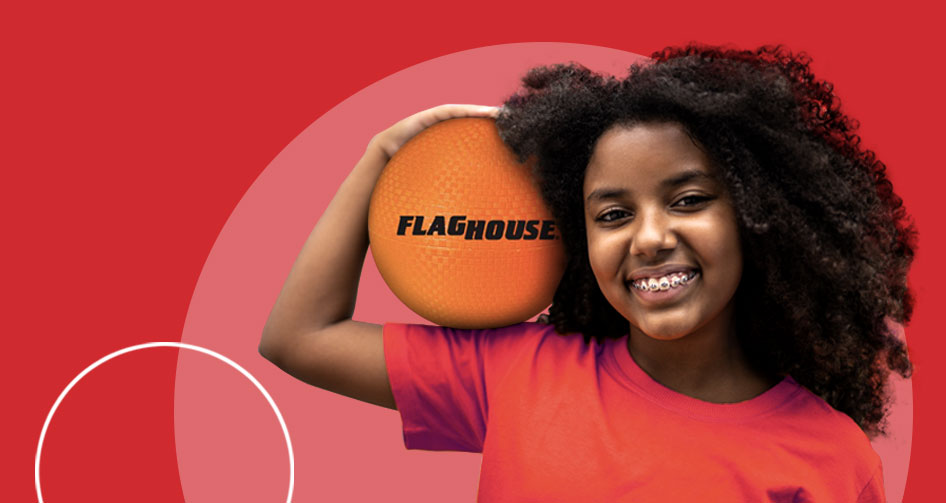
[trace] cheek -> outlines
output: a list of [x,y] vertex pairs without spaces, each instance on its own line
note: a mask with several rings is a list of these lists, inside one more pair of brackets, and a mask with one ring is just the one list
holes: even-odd
[[593,235],[589,234],[587,237],[588,241],[587,250],[588,258],[593,274],[600,285],[600,279],[605,268],[606,261],[604,257],[604,254],[601,249],[600,242],[595,239]]
[[706,235],[707,243],[711,245],[707,251],[707,255],[725,283],[733,288],[740,282],[742,271],[742,251],[738,231],[733,222],[727,222],[723,225],[715,225],[715,232]]
[[616,236],[601,236],[592,232],[588,234],[588,254],[589,262],[597,284],[602,291],[607,292],[609,286],[622,276],[621,266],[626,254],[622,252],[623,248]]

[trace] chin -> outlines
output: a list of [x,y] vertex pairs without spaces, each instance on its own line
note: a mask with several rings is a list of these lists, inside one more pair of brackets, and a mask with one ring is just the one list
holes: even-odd
[[687,326],[687,327],[668,325],[661,326],[634,325],[642,334],[652,339],[666,341],[670,341],[680,339],[686,336],[693,331],[693,326]]

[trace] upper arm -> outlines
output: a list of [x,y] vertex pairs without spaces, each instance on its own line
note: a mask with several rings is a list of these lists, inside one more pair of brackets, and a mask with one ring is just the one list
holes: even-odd
[[260,345],[260,353],[289,374],[314,386],[362,401],[392,409],[396,408],[384,358],[382,329],[381,325],[345,320],[314,332],[299,334],[280,347],[268,344],[266,335]]

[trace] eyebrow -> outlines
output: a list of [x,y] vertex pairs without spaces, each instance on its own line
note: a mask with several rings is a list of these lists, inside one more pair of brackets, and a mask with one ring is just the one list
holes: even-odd
[[692,169],[683,172],[673,177],[665,180],[661,182],[661,187],[668,188],[676,187],[698,179],[705,179],[711,181],[715,180],[712,176],[703,171]]
[[[673,188],[698,179],[715,180],[712,176],[702,171],[694,169],[689,169],[678,174],[670,178],[663,180],[660,184],[661,188]],[[621,188],[601,188],[590,192],[585,202],[590,202],[593,200],[604,200],[622,197],[628,195],[628,190]]]

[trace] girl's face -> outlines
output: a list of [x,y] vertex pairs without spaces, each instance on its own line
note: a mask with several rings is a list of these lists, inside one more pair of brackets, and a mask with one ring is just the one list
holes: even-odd
[[650,337],[663,340],[677,339],[700,330],[729,330],[732,313],[732,300],[741,278],[742,258],[735,212],[725,187],[717,178],[708,158],[677,123],[648,123],[631,126],[614,126],[599,138],[586,171],[583,190],[589,259],[599,287],[611,305],[635,327]]

